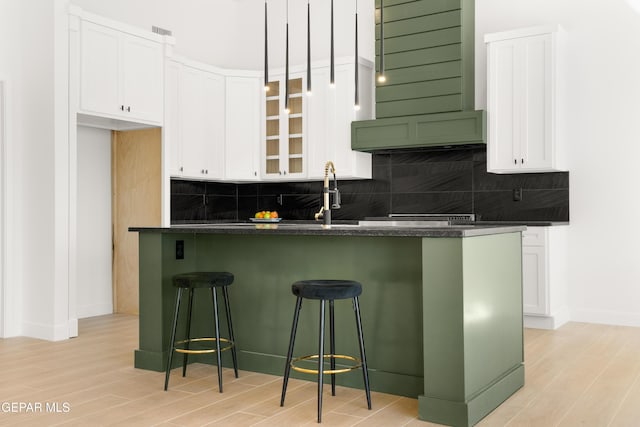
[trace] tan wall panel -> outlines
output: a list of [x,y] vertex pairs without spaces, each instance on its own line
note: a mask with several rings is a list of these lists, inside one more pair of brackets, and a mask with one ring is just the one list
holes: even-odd
[[138,314],[138,234],[127,231],[130,226],[161,226],[161,128],[132,131],[113,131],[112,148],[113,232],[114,240],[113,268],[114,286],[114,311],[118,313]]

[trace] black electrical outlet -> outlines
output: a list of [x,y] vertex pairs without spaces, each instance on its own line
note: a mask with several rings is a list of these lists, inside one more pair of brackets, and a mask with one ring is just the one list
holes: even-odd
[[176,259],[179,260],[184,259],[184,240],[177,240],[176,243]]
[[513,189],[513,201],[521,201],[522,199],[522,188],[517,188]]

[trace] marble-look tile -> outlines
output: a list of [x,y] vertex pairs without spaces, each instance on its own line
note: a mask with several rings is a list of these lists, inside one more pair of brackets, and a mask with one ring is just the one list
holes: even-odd
[[480,215],[480,219],[493,221],[510,220],[524,220],[535,221],[539,220],[552,221],[569,221],[569,191],[565,189],[557,190],[523,190],[522,201],[513,201],[513,192],[509,190],[497,191],[476,192],[474,196],[475,211]]
[[464,162],[473,160],[473,151],[466,147],[454,147],[452,148],[437,148],[415,149],[400,150],[392,153],[391,158],[391,162],[394,166],[399,165],[421,163],[430,162],[428,163],[439,162]]
[[171,194],[205,194],[206,184],[207,183],[199,181],[194,181],[175,179],[171,179]]
[[236,196],[238,184],[230,183],[206,182],[206,195],[217,195],[232,196]]
[[332,219],[362,219],[366,217],[378,216],[386,216],[391,210],[391,197],[390,193],[341,193],[341,208],[337,210],[332,210]]
[[442,192],[420,193],[394,193],[392,196],[391,213],[468,213],[472,212],[473,204],[473,194],[470,191],[466,192]]
[[206,196],[206,221],[221,220],[233,220],[237,219],[237,199],[235,195],[231,196]]
[[205,210],[204,195],[192,195],[172,194],[171,199],[171,221],[203,221],[206,219]]
[[456,162],[428,162],[409,164],[394,165],[392,171],[392,184],[391,189],[393,193],[429,192],[430,191],[472,191],[472,162],[462,161]]

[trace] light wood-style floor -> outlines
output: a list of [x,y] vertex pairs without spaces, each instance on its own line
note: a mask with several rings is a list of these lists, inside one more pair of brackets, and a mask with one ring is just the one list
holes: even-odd
[[[218,393],[214,367],[198,364],[191,366],[185,379],[177,370],[172,374],[169,392],[162,391],[164,374],[133,369],[133,351],[137,346],[137,316],[112,315],[81,320],[79,338],[55,343],[25,338],[0,339],[0,425],[50,426],[54,425],[81,426],[115,425],[122,426],[285,426],[312,425],[316,423],[316,383],[291,379],[284,409],[279,406],[281,377],[241,371],[239,379],[235,379],[231,370],[225,370],[224,394]],[[481,422],[478,426],[640,426],[640,328],[571,323],[555,331],[525,330],[526,385]],[[335,398],[328,393],[324,399],[323,424],[333,426],[434,426],[417,420],[417,400],[373,392],[373,410],[367,411],[363,391],[340,387]]]

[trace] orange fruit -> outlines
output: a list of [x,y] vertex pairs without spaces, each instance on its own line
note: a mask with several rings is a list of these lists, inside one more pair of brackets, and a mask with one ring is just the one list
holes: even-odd
[[272,211],[270,216],[272,217],[270,218],[278,218],[278,214],[277,211]]
[[264,211],[260,211],[262,212],[258,212],[255,214],[255,218],[256,218],[260,219],[264,217]]

